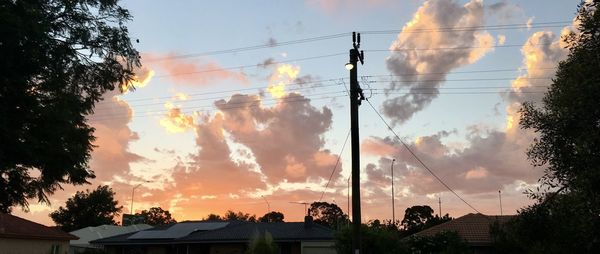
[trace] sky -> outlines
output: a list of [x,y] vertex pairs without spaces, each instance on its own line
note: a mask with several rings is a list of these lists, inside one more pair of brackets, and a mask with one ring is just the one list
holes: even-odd
[[336,204],[348,213],[348,180],[351,163],[349,128],[348,71],[344,68],[352,42],[351,31],[360,32],[365,64],[358,66],[359,82],[368,100],[360,106],[361,187],[362,221],[392,218],[391,171],[393,158],[395,217],[401,219],[406,208],[415,205],[429,205],[436,211],[454,217],[475,212],[487,214],[515,214],[517,210],[532,203],[523,192],[534,187],[544,168],[532,167],[525,154],[536,133],[518,127],[520,106],[526,101],[539,102],[550,83],[557,65],[568,53],[559,37],[572,30],[578,0],[482,1],[351,0],[259,1],[121,1],[133,16],[128,26],[130,35],[142,57],[142,66],[136,70],[135,90],[107,92],[89,119],[97,138],[89,165],[97,177],[85,186],[65,186],[50,197],[50,206],[30,199],[29,211],[14,209],[16,215],[48,225],[54,225],[48,216],[77,191],[96,188],[100,184],[110,184],[124,213],[130,213],[133,199],[133,212],[156,206],[169,210],[177,220],[199,220],[210,213],[223,214],[229,209],[261,216],[269,211],[283,212],[287,221],[301,221],[306,211],[303,202],[325,201]]

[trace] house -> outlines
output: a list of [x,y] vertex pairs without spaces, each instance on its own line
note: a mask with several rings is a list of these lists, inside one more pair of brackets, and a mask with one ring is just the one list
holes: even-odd
[[69,241],[78,239],[76,236],[69,234],[58,229],[45,226],[16,216],[9,214],[0,213],[0,254],[49,254],[67,254],[69,249]]
[[138,231],[148,229],[153,227],[146,224],[134,224],[136,225],[124,226],[108,225],[104,225],[93,227],[88,227],[76,230],[69,233],[76,236],[80,239],[70,241],[70,247],[69,254],[77,254],[89,249],[97,249],[102,247],[100,246],[94,246],[88,242],[99,239]]
[[466,242],[473,253],[494,253],[492,248],[493,240],[490,231],[490,226],[497,222],[502,225],[515,216],[513,215],[498,216],[496,215],[486,215],[478,213],[476,214],[471,213],[441,224],[426,229],[415,234],[417,236],[432,236],[445,231],[452,231],[457,233]]
[[307,216],[304,222],[288,222],[262,223],[235,221],[187,221],[153,228],[137,232],[120,235],[92,241],[92,244],[102,245],[110,253],[157,253],[216,254],[244,254],[251,240],[259,234],[263,235],[268,231],[272,236],[274,241],[279,247],[281,254],[335,254],[334,243],[334,235],[332,229],[313,223],[312,218]]

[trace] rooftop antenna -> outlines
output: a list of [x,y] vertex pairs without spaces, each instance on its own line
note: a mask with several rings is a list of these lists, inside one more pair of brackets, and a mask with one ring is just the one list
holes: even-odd
[[307,213],[306,215],[309,216],[311,215],[309,213],[308,210],[307,206],[311,203],[305,202],[304,202],[293,201],[289,203],[299,204],[303,204]]
[[260,196],[263,198],[267,205],[268,209],[267,213],[270,213],[271,212],[270,205],[266,198],[262,195]]

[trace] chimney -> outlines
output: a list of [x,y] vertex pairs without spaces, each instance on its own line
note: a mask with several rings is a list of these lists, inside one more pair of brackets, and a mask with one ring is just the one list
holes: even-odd
[[308,215],[304,217],[304,228],[308,229],[312,227],[313,221],[313,220],[312,216],[308,216]]

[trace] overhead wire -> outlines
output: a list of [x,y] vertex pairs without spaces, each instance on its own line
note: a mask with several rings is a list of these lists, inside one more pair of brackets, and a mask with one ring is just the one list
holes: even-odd
[[319,202],[321,202],[328,187],[336,170],[337,166],[338,166],[343,152],[350,135],[350,131],[349,129],[339,154],[338,155],[336,162],[333,168],[326,185],[321,194],[320,199],[319,197]]
[[421,166],[425,169],[439,182],[447,189],[457,197],[464,203],[476,212],[481,214],[481,212],[468,202],[455,191],[448,185],[421,160],[412,150],[409,145],[405,142],[403,140],[393,129],[368,99],[366,101],[387,127],[395,136],[399,141],[412,156],[418,161]]
[[[181,111],[180,114],[189,114],[203,109],[207,110],[212,109],[216,109],[222,111],[243,108],[251,108],[265,106],[271,106],[281,104],[298,102],[305,102],[313,100],[332,99],[346,96],[346,91],[337,91],[333,92],[323,93],[320,95],[326,95],[341,94],[343,95],[331,96],[325,96],[317,98],[309,98],[302,95],[299,95],[288,97],[281,99],[266,99],[270,101],[275,100],[274,103],[268,104],[263,104],[263,100],[254,100],[241,102],[229,103],[234,106],[230,106],[218,107],[214,105],[192,106],[185,109],[194,111]],[[107,114],[103,115],[91,115],[87,117],[91,121],[98,121],[118,119],[129,118],[129,116],[123,116],[119,114]],[[169,113],[169,108],[164,110],[148,111],[135,112],[141,115],[130,116],[133,118],[151,116],[156,116],[157,113]]]
[[[498,25],[467,26],[459,27],[447,27],[428,29],[413,29],[409,31],[405,31],[396,29],[386,30],[369,30],[357,31],[364,35],[379,35],[396,34],[401,32],[406,33],[419,33],[442,32],[462,31],[485,30],[502,30],[525,29],[548,28],[556,28],[571,24],[571,21],[552,21],[550,22],[536,22],[529,25],[518,23]],[[351,32],[345,32],[333,34],[286,41],[267,43],[228,49],[207,51],[203,52],[182,54],[156,58],[152,58],[143,61],[147,62],[152,62],[179,59],[191,58],[203,56],[216,55],[243,52],[276,47],[320,41],[341,38],[351,35]]]

